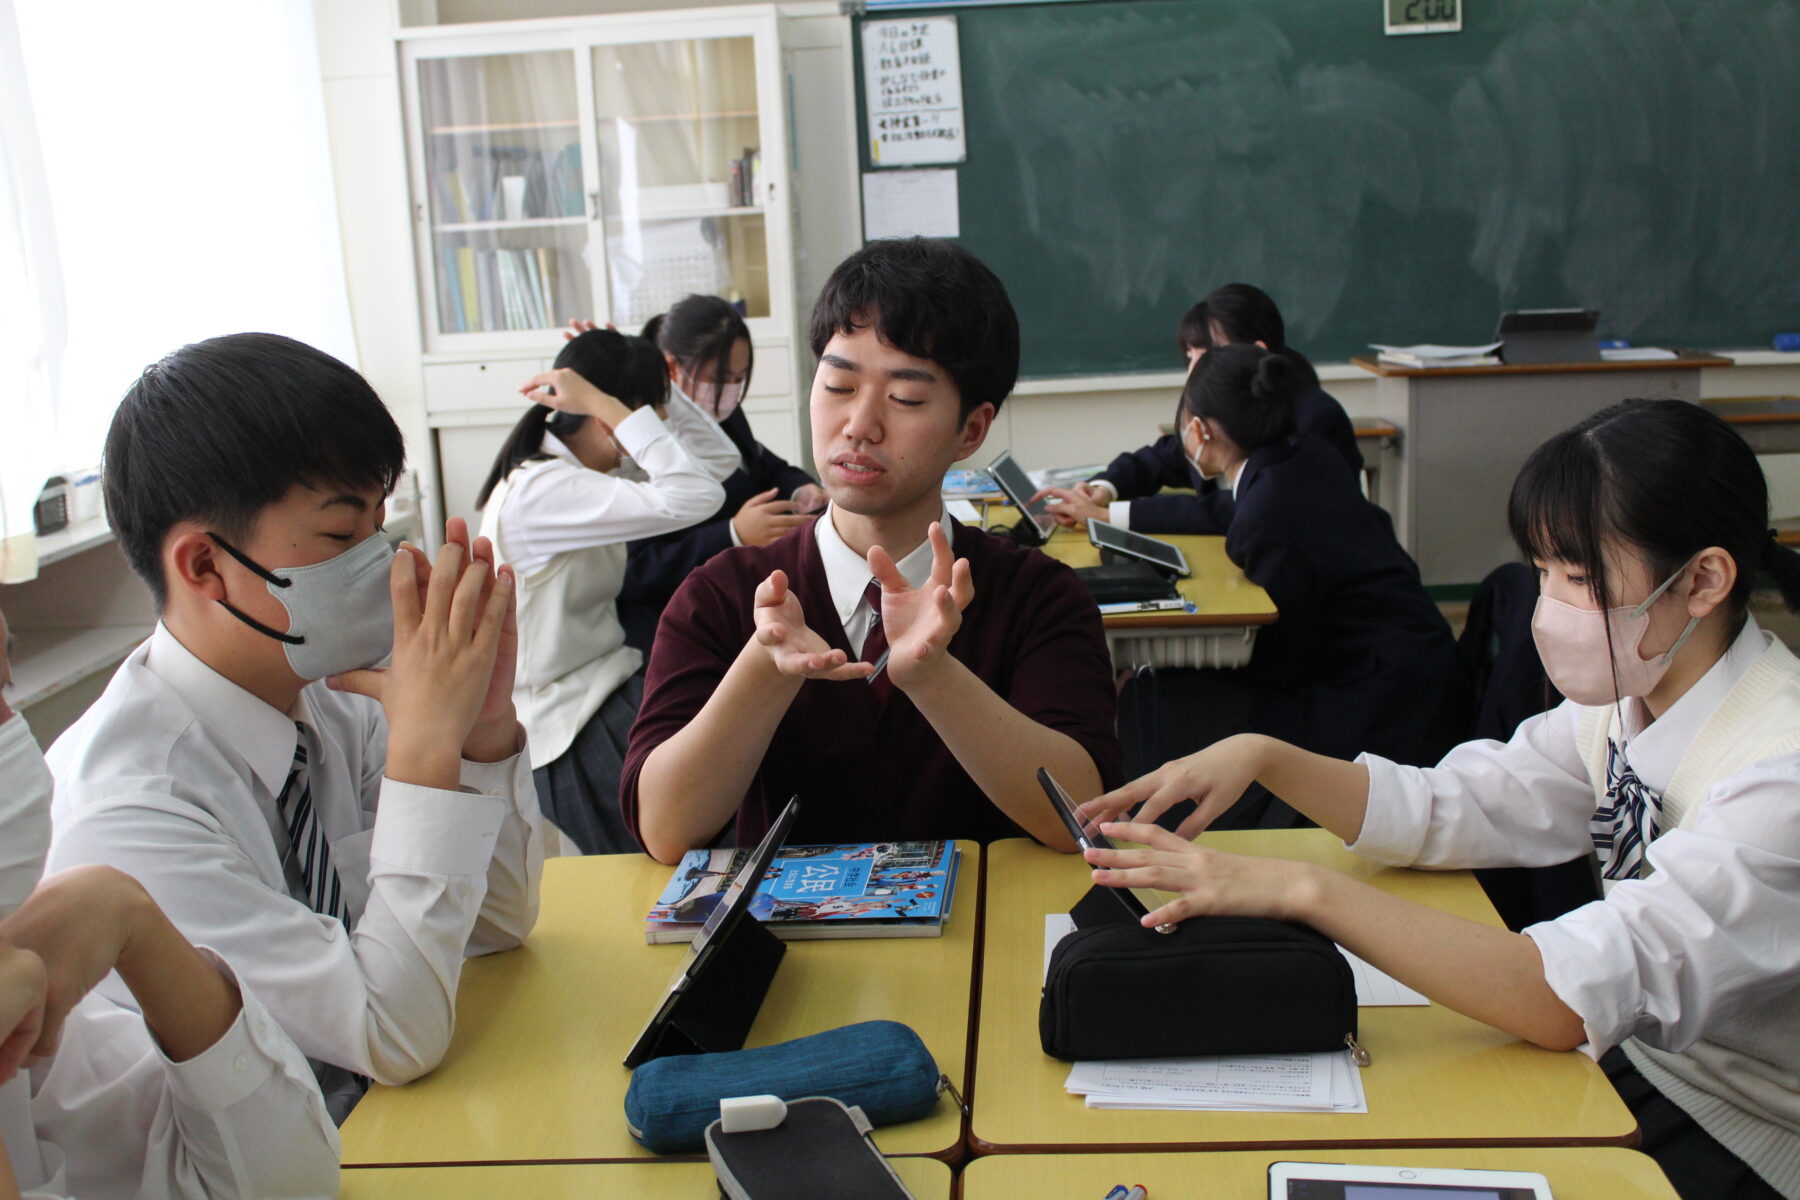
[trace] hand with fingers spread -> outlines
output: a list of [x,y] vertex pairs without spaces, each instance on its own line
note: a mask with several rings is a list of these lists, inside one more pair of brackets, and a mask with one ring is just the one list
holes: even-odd
[[793,501],[779,499],[779,489],[771,488],[747,499],[731,520],[740,543],[749,546],[761,546],[776,540],[800,525],[807,524],[811,517],[798,514]]
[[1108,504],[1094,500],[1084,488],[1045,487],[1029,498],[1034,502],[1047,497],[1053,500],[1046,511],[1062,526],[1084,528],[1088,519],[1107,521],[1111,518]]
[[770,661],[781,674],[794,677],[840,681],[865,678],[873,673],[873,664],[850,661],[844,651],[831,648],[821,636],[807,626],[801,604],[790,588],[785,572],[776,569],[757,589],[754,602],[755,643],[765,651]]
[[467,545],[466,525],[455,521],[434,565],[426,569],[422,552],[408,545],[395,557],[390,582],[396,629],[390,668],[362,670],[331,677],[331,688],[370,696],[382,704],[389,725],[387,775],[391,779],[449,791],[458,787],[464,744],[483,743],[504,724],[510,743],[502,758],[516,748],[516,730],[511,715],[511,662],[501,660],[504,643],[508,661],[516,652],[516,633],[508,633],[514,622],[514,578],[510,567],[493,570],[491,547],[485,547],[485,557]]
[[607,322],[603,326],[590,319],[576,318],[569,321],[570,329],[563,331],[564,341],[572,341],[582,333],[594,331],[599,328],[616,331],[616,326],[611,322]]
[[961,626],[962,613],[975,596],[969,564],[966,559],[953,559],[948,539],[940,522],[933,522],[927,531],[933,554],[932,574],[922,587],[915,589],[909,585],[885,550],[873,546],[868,555],[870,570],[882,587],[882,621],[889,643],[888,673],[895,686],[904,692],[928,682],[948,657],[948,645]]
[[1197,802],[1197,810],[1181,823],[1177,832],[1190,841],[1229,808],[1257,778],[1263,766],[1263,750],[1268,740],[1254,735],[1238,735],[1222,740],[1194,754],[1173,761],[1113,791],[1080,805],[1077,811],[1085,826],[1124,819],[1133,807],[1142,804],[1134,819],[1147,826],[1174,805],[1190,799]]
[[1147,929],[1205,915],[1301,919],[1311,911],[1311,897],[1317,893],[1317,866],[1280,859],[1237,855],[1208,849],[1153,824],[1106,822],[1100,828],[1108,837],[1141,845],[1107,850],[1093,849],[1083,852],[1096,883],[1111,887],[1140,888],[1177,893],[1175,898],[1150,912],[1140,923]]

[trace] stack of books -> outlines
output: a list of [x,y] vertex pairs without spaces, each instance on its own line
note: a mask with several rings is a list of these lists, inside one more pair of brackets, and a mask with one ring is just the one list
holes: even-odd
[[1501,360],[1495,352],[1501,347],[1500,341],[1484,345],[1472,346],[1453,346],[1430,344],[1403,346],[1371,344],[1372,348],[1378,351],[1378,361],[1385,365],[1412,368],[1444,368],[1500,365]]

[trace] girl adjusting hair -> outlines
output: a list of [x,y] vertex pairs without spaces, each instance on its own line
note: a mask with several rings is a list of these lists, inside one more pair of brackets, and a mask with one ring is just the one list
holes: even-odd
[[625,741],[641,696],[643,655],[626,645],[615,604],[625,574],[626,542],[688,525],[716,509],[737,451],[713,421],[670,390],[662,356],[649,341],[589,327],[566,342],[552,370],[528,381],[520,390],[533,403],[503,445],[479,495],[483,533],[517,574],[520,647],[514,698],[538,764],[533,773],[542,811],[587,854],[637,850],[618,815],[617,783]]
[[[1234,507],[1231,495],[1192,475],[1175,435],[1170,434],[1141,449],[1117,456],[1101,474],[1072,489],[1046,489],[1038,495],[1053,495],[1060,501],[1051,510],[1063,524],[1083,527],[1089,517],[1147,533],[1223,533],[1229,525]],[[1292,404],[1297,434],[1326,441],[1357,478],[1363,467],[1353,425],[1341,405],[1322,388],[1316,371],[1305,355],[1287,344],[1284,319],[1272,298],[1250,284],[1234,283],[1217,288],[1183,315],[1178,325],[1177,343],[1189,371],[1212,348],[1228,345],[1254,345],[1280,355],[1294,367],[1297,382]],[[1156,494],[1164,488],[1192,489],[1198,496]]]
[[[1597,1057],[1646,1132],[1644,1143],[1684,1197],[1800,1197],[1800,831],[1800,662],[1747,611],[1755,573],[1767,571],[1790,609],[1800,608],[1800,560],[1767,530],[1767,488],[1755,456],[1728,424],[1694,404],[1672,401],[1627,401],[1592,416],[1538,448],[1516,479],[1508,512],[1514,539],[1539,572],[1541,595],[1531,625],[1548,677],[1569,699],[1522,724],[1509,742],[1468,742],[1431,769],[1405,768],[1373,753],[1339,762],[1263,737],[1235,737],[1088,804],[1087,816],[1112,820],[1142,800],[1135,823],[1105,826],[1149,848],[1092,856],[1103,884],[1165,887],[1181,894],[1149,921],[1231,912],[1303,920],[1442,1004],[1541,1045]],[[1551,865],[1592,850],[1602,867],[1604,898],[1515,934],[1408,903],[1322,867],[1217,854],[1186,842],[1253,779],[1284,796],[1368,858],[1423,869]],[[1200,801],[1177,837],[1147,824],[1176,798]]]
[[724,484],[724,504],[706,518],[683,529],[632,543],[619,609],[628,643],[648,653],[661,612],[690,572],[722,550],[735,545],[765,545],[807,522],[825,503],[824,493],[809,474],[784,460],[757,440],[742,405],[754,368],[754,351],[747,325],[734,306],[718,296],[690,295],[647,324],[642,334],[661,349],[675,391],[688,397],[716,420],[737,449],[738,461]]

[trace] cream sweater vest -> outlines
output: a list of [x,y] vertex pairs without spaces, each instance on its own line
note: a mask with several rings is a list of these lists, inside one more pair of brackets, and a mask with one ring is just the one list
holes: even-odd
[[[623,583],[627,560],[626,544],[616,543],[559,553],[538,569],[518,576],[517,617],[520,644],[513,698],[527,732],[534,767],[544,767],[563,755],[598,708],[642,665],[643,655],[625,644],[615,602]],[[531,472],[549,465],[548,459],[523,464],[497,484],[484,510],[480,533],[493,541],[499,562],[512,562],[501,518],[511,489]]]
[[[1786,1197],[1800,1197],[1800,992],[1798,988],[1719,1024],[1703,1039],[1679,1053],[1656,1050],[1632,1038],[1623,1045],[1628,1057],[1649,1081]],[[1800,661],[1776,639],[1747,670],[1694,738],[1664,793],[1663,829],[1690,829],[1713,785],[1760,761],[1800,750]],[[1616,735],[1617,713],[1611,707],[1587,709],[1581,720],[1580,742],[1597,801],[1605,794],[1608,734]],[[1794,815],[1800,820],[1800,798],[1797,794]]]

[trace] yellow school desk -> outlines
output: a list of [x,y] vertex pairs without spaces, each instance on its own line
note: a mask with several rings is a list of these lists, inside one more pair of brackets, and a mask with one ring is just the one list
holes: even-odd
[[[1070,1065],[1042,1054],[1036,1019],[1042,982],[1044,916],[1069,910],[1089,886],[1088,867],[1079,859],[1015,838],[988,846],[981,1005],[970,1132],[973,1153],[1276,1147],[1634,1144],[1637,1124],[1596,1064],[1582,1054],[1542,1050],[1439,1006],[1361,1008],[1359,1038],[1373,1058],[1363,1077],[1369,1112],[1358,1114],[1090,1110],[1063,1089]],[[1400,896],[1491,925],[1502,924],[1472,876],[1465,872],[1419,872],[1382,867],[1351,855],[1324,829],[1204,833],[1205,844],[1227,851],[1285,857],[1330,865]],[[1205,1020],[1206,1013],[1183,1013],[1165,998],[1121,998],[1119,1021]]]
[[[644,944],[642,920],[672,871],[640,854],[551,859],[545,866],[538,924],[524,947],[467,962],[461,979],[453,1040],[438,1069],[405,1087],[372,1087],[341,1130],[346,1165],[413,1165],[635,1160],[653,1157],[628,1136],[622,1105],[631,1074],[620,1064],[688,947]],[[958,842],[963,854],[951,918],[941,937],[790,942],[747,1044],[765,1045],[869,1019],[898,1019],[913,1028],[960,1092],[965,1082],[982,862],[978,845]],[[949,1155],[960,1151],[961,1114],[947,1094],[929,1118],[877,1131],[877,1143],[889,1154]]]
[[1219,1200],[1263,1200],[1268,1195],[1267,1168],[1275,1161],[1327,1161],[1336,1163],[1539,1172],[1546,1177],[1557,1200],[1676,1200],[1676,1193],[1652,1158],[1635,1151],[1603,1147],[1561,1148],[1331,1150],[1328,1155],[1298,1150],[1203,1154],[1007,1155],[978,1158],[964,1170],[961,1200],[1100,1200],[1114,1184],[1144,1184],[1150,1200],[1180,1200],[1202,1196]]
[[[517,1165],[477,1167],[411,1167],[344,1170],[339,1200],[493,1200],[497,1197],[564,1200],[718,1200],[719,1190],[712,1168],[708,1163],[645,1162],[639,1163]],[[946,1163],[930,1158],[904,1157],[889,1160],[906,1187],[919,1200],[949,1200],[952,1194],[952,1170]]]
[[[1157,534],[1158,539],[1180,547],[1191,569],[1190,576],[1177,582],[1180,594],[1195,604],[1197,611],[1104,616],[1103,625],[1115,666],[1171,668],[1240,667],[1249,662],[1257,629],[1278,621],[1277,607],[1264,589],[1250,582],[1226,555],[1223,536]],[[1100,552],[1089,541],[1085,531],[1058,528],[1043,549],[1047,555],[1075,568],[1100,565]],[[994,507],[987,518],[990,524],[1016,522],[1017,509]]]

